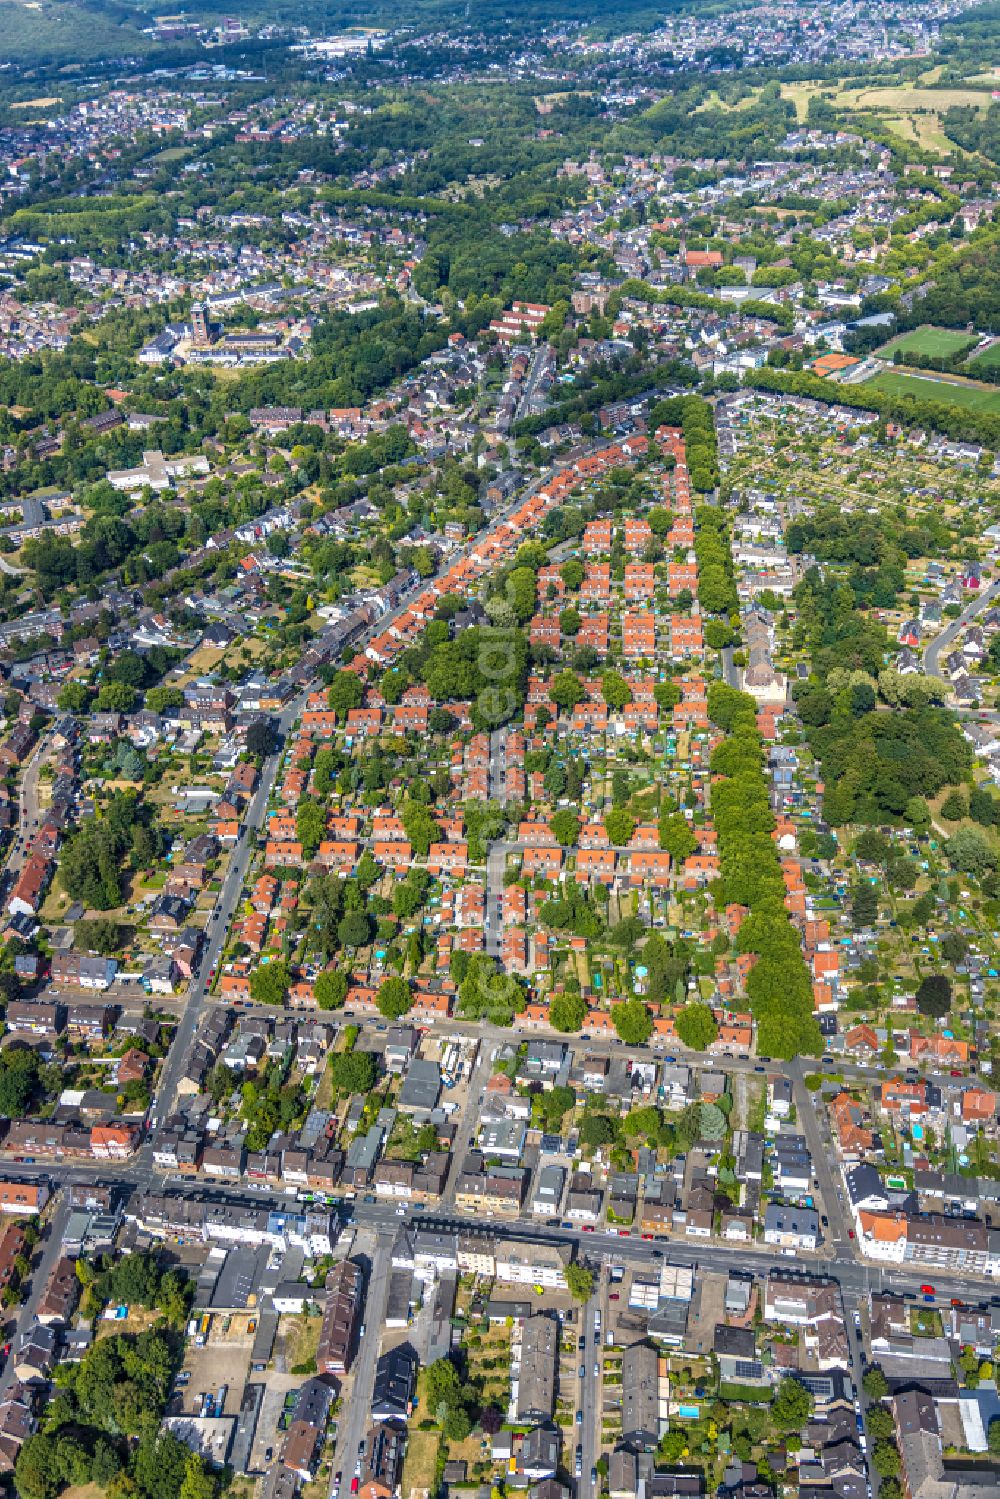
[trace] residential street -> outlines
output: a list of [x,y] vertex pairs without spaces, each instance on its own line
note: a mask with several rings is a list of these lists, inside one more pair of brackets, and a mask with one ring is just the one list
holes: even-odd
[[925,648],[923,654],[924,671],[929,675],[939,675],[939,660],[942,653],[946,651],[969,622],[986,609],[1000,594],[1000,579],[997,579],[978,595],[972,599],[959,616],[949,622],[944,628]]
[[[389,1223],[372,1225],[372,1229],[359,1234],[361,1244],[354,1257],[371,1259],[363,1318],[364,1335],[359,1337],[353,1366],[350,1371],[351,1387],[339,1420],[333,1472],[342,1471],[341,1495],[348,1493],[358,1458],[358,1445],[369,1429],[372,1391],[384,1324],[391,1267],[391,1253],[399,1222],[396,1217]],[[331,1479],[331,1493],[336,1477]]]

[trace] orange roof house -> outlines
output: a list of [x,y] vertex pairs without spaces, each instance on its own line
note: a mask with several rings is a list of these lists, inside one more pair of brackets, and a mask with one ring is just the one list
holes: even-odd
[[962,1119],[968,1123],[991,1122],[996,1116],[998,1095],[988,1090],[971,1088],[962,1095]]
[[831,1119],[836,1130],[841,1150],[845,1156],[861,1156],[871,1149],[873,1142],[872,1132],[863,1126],[861,1110],[848,1093],[841,1093],[830,1102]]

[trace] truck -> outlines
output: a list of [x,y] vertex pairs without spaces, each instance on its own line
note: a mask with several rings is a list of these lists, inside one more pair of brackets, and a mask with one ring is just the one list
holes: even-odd
[[198,1328],[195,1340],[197,1347],[204,1347],[207,1339],[211,1324],[211,1315],[208,1313],[204,1313],[199,1321]]

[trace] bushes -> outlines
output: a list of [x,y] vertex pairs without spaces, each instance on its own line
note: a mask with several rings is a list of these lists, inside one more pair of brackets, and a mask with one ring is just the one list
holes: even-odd
[[650,415],[650,430],[654,432],[660,425],[679,427],[683,433],[689,477],[692,487],[702,493],[708,493],[719,484],[719,475],[717,447],[712,408],[701,396],[674,397],[656,404]]
[[757,958],[747,980],[747,990],[758,1031],[758,1048],[762,1055],[789,1058],[798,1054],[816,1055],[822,1050],[822,1040],[813,1013],[812,983],[799,940],[784,905],[784,885],[778,855],[771,835],[774,823],[763,765],[763,757],[753,699],[728,689],[710,696],[709,711],[716,707],[731,731],[721,762],[734,771],[713,787],[713,810],[718,831],[721,874],[716,904],[738,903],[751,909],[739,932],[739,951]]

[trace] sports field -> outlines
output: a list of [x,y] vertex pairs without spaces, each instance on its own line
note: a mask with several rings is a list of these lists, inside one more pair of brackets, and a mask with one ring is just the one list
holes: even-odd
[[891,358],[897,352],[931,358],[942,358],[962,351],[975,345],[976,337],[963,332],[926,325],[896,336],[877,352],[880,358]]
[[986,369],[993,370],[1000,366],[1000,342],[995,342],[967,364],[968,371],[974,375],[977,371]]
[[865,388],[872,388],[897,396],[907,396],[944,404],[952,404],[987,413],[1000,415],[1000,388],[979,385],[967,380],[910,372],[884,371],[865,383]]

